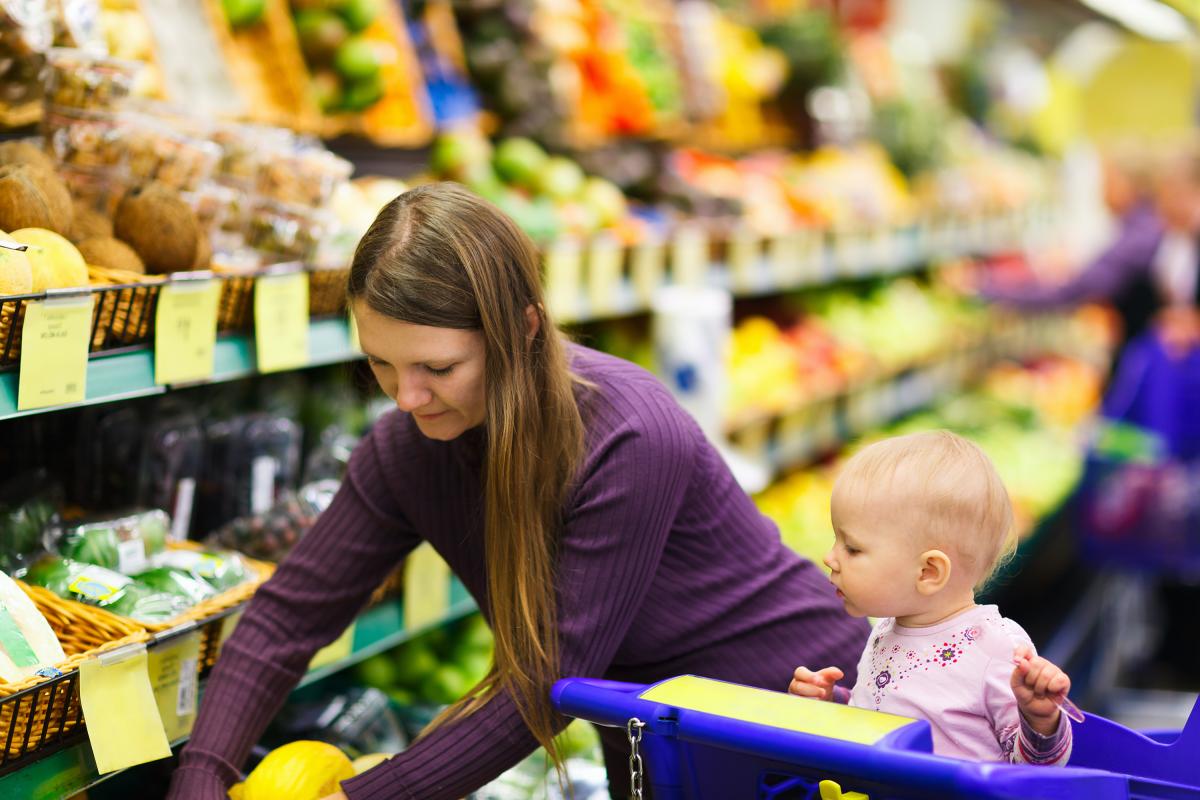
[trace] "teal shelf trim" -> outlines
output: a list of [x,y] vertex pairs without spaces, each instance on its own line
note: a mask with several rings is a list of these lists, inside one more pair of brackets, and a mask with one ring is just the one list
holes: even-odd
[[[154,355],[149,349],[109,356],[100,355],[89,360],[86,398],[82,403],[23,411],[17,411],[18,369],[0,374],[0,420],[56,411],[66,408],[110,402],[165,393],[170,387],[156,385],[154,381]],[[311,321],[309,337],[309,360],[302,368],[352,361],[362,357],[352,346],[346,319],[324,319]],[[214,355],[214,373],[211,379],[201,383],[219,383],[258,374],[253,334],[240,334],[218,338]]]
[[[477,610],[476,604],[464,587],[456,578],[451,581],[450,604],[445,617],[427,626],[409,630],[403,629],[403,603],[399,600],[388,601],[364,612],[357,620],[352,653],[345,658],[308,673],[296,688],[310,685],[355,665],[372,656],[415,638],[428,631],[457,621]],[[0,798],[20,798],[30,800],[63,800],[91,788],[121,773],[98,774],[89,743],[85,741],[54,753],[0,779]],[[171,744],[176,748],[186,742],[185,737]]]

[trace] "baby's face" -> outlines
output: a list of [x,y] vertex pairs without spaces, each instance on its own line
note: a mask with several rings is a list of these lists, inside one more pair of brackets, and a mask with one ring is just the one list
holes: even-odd
[[921,551],[914,536],[898,528],[894,515],[890,520],[877,509],[866,506],[851,510],[839,509],[835,505],[832,516],[835,533],[834,544],[823,560],[831,572],[830,579],[850,616],[900,617],[919,612],[924,598],[916,590],[916,580],[920,573]]

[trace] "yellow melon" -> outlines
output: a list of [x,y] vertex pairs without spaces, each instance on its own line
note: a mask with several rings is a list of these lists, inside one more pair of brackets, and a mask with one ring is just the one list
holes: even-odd
[[[0,296],[6,296],[32,293],[32,268],[25,252],[0,247]],[[0,240],[12,241],[7,233],[0,231]]]
[[49,289],[83,287],[88,285],[88,274],[86,261],[77,248],[66,238],[52,231],[36,228],[26,228],[12,232],[8,238],[28,246],[27,254],[32,270],[32,292],[40,292]]

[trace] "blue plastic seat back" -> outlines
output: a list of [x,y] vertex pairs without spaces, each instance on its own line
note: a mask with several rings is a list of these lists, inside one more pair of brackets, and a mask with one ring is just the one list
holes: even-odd
[[1133,776],[1172,783],[1200,789],[1200,699],[1192,711],[1186,724],[1175,740],[1168,743],[1163,742],[1167,737],[1160,734],[1154,738],[1134,731],[1104,718],[1088,714],[1086,723],[1073,726],[1074,741],[1070,766],[1116,771]]

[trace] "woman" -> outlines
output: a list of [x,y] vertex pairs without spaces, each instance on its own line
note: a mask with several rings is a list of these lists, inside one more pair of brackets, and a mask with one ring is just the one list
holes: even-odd
[[1111,301],[1122,320],[1121,347],[1143,332],[1152,321],[1156,296],[1151,279],[1163,236],[1163,226],[1155,207],[1148,161],[1144,155],[1133,155],[1127,150],[1108,152],[1103,160],[1103,200],[1117,222],[1117,233],[1111,244],[1067,281],[1056,284],[1033,283],[1014,287],[1002,287],[985,284],[981,293],[986,299],[1030,311],[1072,307],[1088,302]]
[[[503,213],[455,184],[438,184],[409,191],[386,206],[360,243],[348,287],[364,350],[382,389],[398,403],[356,450],[340,492],[320,520],[252,601],[213,672],[190,745],[183,752],[170,797],[191,800],[223,797],[252,746],[306,668],[313,653],[341,633],[394,565],[424,539],[437,549],[471,592],[495,633],[495,659],[490,675],[406,752],[341,785],[352,800],[461,798],[551,740],[566,721],[552,710],[548,690],[560,676],[586,676],[647,682],[689,672],[783,690],[795,662],[853,663],[867,629],[844,614],[831,586],[815,567],[784,548],[773,525],[760,515],[696,425],[651,375],[624,361],[564,342],[544,309],[538,275],[539,255],[532,242]],[[627,748],[609,731],[605,751],[615,797],[628,794]]]

